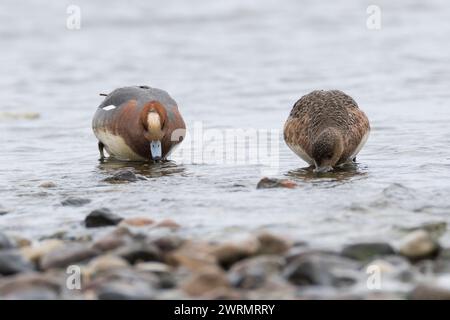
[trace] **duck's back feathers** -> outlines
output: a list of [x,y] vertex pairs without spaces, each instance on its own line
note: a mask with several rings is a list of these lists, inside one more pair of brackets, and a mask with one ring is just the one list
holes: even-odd
[[111,105],[119,107],[131,100],[136,100],[137,106],[139,108],[150,101],[158,101],[167,107],[176,106],[176,102],[172,99],[166,91],[159,89],[153,88],[146,86],[130,86],[116,89],[109,94],[107,96],[104,101],[100,104],[99,108],[104,108]]
[[294,105],[284,127],[284,138],[289,147],[298,155],[310,164],[313,164],[312,147],[315,138],[324,130],[328,128],[335,128],[341,133],[344,140],[344,151],[339,161],[340,164],[352,159],[359,151],[367,138],[370,128],[368,119],[362,110],[360,110],[356,102],[349,96],[341,91],[337,90],[326,91],[322,90],[316,90],[300,98]]

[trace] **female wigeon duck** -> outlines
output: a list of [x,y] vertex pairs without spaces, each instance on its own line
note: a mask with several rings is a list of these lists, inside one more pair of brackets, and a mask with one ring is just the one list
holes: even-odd
[[335,90],[327,91],[321,90],[312,92],[300,98],[293,107],[284,127],[284,139],[291,150],[310,165],[315,167],[315,172],[326,172],[331,170],[335,167],[356,160],[356,156],[367,140],[370,130],[368,118],[351,97],[341,91]]
[[92,124],[94,133],[99,141],[98,145],[101,158],[104,158],[103,148],[105,148],[109,155],[119,160],[132,161],[143,161],[150,160],[157,161],[165,159],[184,138],[186,129],[185,124],[175,101],[165,91],[147,86],[122,87],[108,94],[95,113]]

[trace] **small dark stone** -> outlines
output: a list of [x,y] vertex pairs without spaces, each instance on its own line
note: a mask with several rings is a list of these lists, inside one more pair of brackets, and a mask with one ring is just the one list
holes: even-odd
[[274,255],[265,255],[246,259],[240,261],[233,265],[228,274],[228,278],[233,286],[244,289],[256,289],[262,287],[270,276],[271,276],[280,272],[285,261],[281,258]]
[[10,212],[8,211],[10,210],[6,210],[8,209],[2,207],[1,205],[0,207],[0,216],[5,215]]
[[361,274],[359,269],[360,265],[354,261],[340,256],[336,254],[316,253],[305,253],[287,265],[283,273],[284,277],[296,285],[318,285],[340,287],[352,285],[358,281]]
[[33,265],[22,256],[19,252],[11,250],[4,250],[0,252],[0,275],[8,276],[11,275],[23,272],[31,271],[34,269]]
[[0,250],[6,249],[10,249],[14,247],[14,245],[13,243],[4,233],[0,232]]
[[360,243],[348,245],[343,248],[341,255],[345,257],[357,260],[364,261],[371,259],[378,256],[388,255],[395,254],[394,250],[390,244],[381,242],[373,242],[371,243]]
[[292,181],[287,179],[283,179],[269,178],[265,177],[260,180],[257,185],[257,189],[278,188],[289,188],[291,189],[296,187],[297,185],[296,183]]
[[172,251],[178,248],[183,244],[184,240],[180,237],[176,235],[170,234],[166,235],[164,235],[158,238],[152,240],[152,243],[158,247],[161,251],[166,252]]
[[291,243],[285,239],[279,236],[274,235],[270,233],[265,232],[258,235],[259,247],[258,253],[261,254],[275,254],[273,255],[283,254],[288,251],[291,246]]
[[124,170],[120,170],[114,174],[114,175],[103,180],[103,181],[108,182],[114,183],[131,182],[135,182],[139,180],[146,180],[146,178],[142,176],[138,175],[135,174],[132,170],[128,169],[122,169]]
[[85,219],[85,226],[88,228],[92,228],[109,226],[113,226],[119,224],[123,219],[123,218],[119,216],[114,214],[107,208],[102,208],[92,211]]
[[434,271],[438,273],[450,273],[450,248],[444,248],[442,249],[441,249],[438,256],[436,257],[434,265]]
[[63,206],[67,206],[80,207],[91,202],[91,200],[89,199],[73,197],[69,197],[61,202],[61,203]]
[[138,243],[133,243],[128,245],[127,245],[116,250],[115,254],[126,260],[131,264],[134,264],[138,262],[157,261],[161,261],[160,253],[159,249],[155,246],[150,244]]

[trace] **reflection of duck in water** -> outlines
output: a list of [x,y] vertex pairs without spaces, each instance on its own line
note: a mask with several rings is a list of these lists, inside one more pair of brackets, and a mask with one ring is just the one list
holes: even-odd
[[166,159],[175,146],[183,140],[185,133],[185,125],[176,103],[165,91],[144,86],[119,88],[108,94],[95,113],[92,124],[94,132],[99,141],[99,148],[102,159],[104,158],[103,147],[113,157],[119,160],[141,161]]
[[336,166],[355,160],[357,155],[367,140],[370,130],[368,118],[351,97],[340,91],[336,90],[328,91],[321,90],[309,93],[296,102],[284,126],[284,138],[287,144],[298,156],[311,165],[315,165],[315,172],[322,172],[330,171]]

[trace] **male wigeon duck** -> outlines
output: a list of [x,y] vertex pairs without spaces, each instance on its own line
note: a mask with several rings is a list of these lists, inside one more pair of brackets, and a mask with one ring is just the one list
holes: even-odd
[[104,159],[104,147],[109,155],[119,160],[129,161],[164,160],[184,138],[186,129],[185,124],[175,101],[165,91],[147,86],[135,86],[116,89],[108,95],[98,108],[94,116],[92,124],[94,133],[99,141],[98,145],[101,158]]
[[315,167],[314,172],[326,172],[331,170],[335,167],[356,160],[356,156],[367,140],[370,130],[368,118],[351,97],[339,90],[318,90],[301,97],[294,105],[284,127],[284,139],[291,150],[310,165]]

